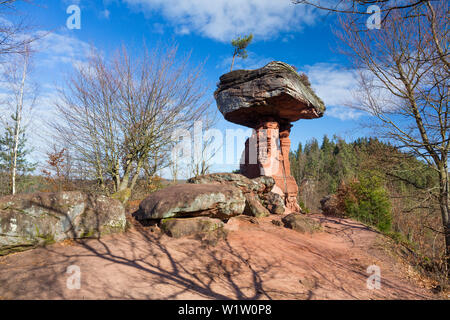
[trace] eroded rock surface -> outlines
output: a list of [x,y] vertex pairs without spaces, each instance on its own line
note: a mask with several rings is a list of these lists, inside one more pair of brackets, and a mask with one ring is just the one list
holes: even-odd
[[140,203],[138,212],[133,215],[138,220],[187,217],[206,216],[223,219],[226,219],[243,213],[245,206],[245,197],[240,189],[230,185],[207,183],[205,184],[181,184],[168,187],[155,192],[151,194]]
[[292,213],[282,218],[283,225],[287,228],[289,228],[302,233],[313,233],[319,231],[321,228],[320,223],[310,218],[300,214],[299,214]]
[[82,238],[88,236],[100,235],[123,231],[126,225],[125,210],[120,201],[103,196],[90,195],[76,191],[71,192],[39,193],[0,197],[0,250],[13,250],[17,247],[23,247],[75,238]]
[[292,122],[301,119],[309,119],[321,117],[325,110],[324,104],[310,88],[303,84],[298,73],[288,64],[276,60],[259,69],[253,70],[238,70],[222,75],[217,89],[214,94],[219,109],[227,121],[250,127],[256,126],[262,118],[271,117],[287,122]]
[[250,215],[257,217],[267,216],[271,213],[278,214],[284,213],[285,209],[282,198],[278,194],[271,192],[275,184],[275,180],[269,176],[260,176],[254,179],[250,179],[240,174],[232,173],[214,173],[212,174],[202,175],[188,179],[188,183],[199,184],[203,184],[214,183],[218,184],[231,185],[240,189],[244,194],[246,201],[244,213]]
[[265,194],[264,195],[262,199],[265,206],[272,214],[283,214],[285,211],[285,207],[283,201],[283,200],[279,194],[273,192],[269,192]]
[[244,210],[244,214],[255,217],[265,217],[270,215],[270,213],[268,209],[264,207],[258,197],[251,193],[247,194],[245,194],[246,202],[246,206]]

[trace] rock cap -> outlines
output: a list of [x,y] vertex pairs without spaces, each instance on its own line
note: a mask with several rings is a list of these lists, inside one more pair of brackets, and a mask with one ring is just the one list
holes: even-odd
[[288,64],[278,61],[273,61],[261,68],[253,70],[235,70],[221,76],[217,89],[214,93],[218,108],[227,120],[234,123],[255,128],[262,120],[270,118],[282,123],[292,122],[301,119],[310,119],[322,117],[325,111],[325,106],[323,102],[310,87],[304,84],[300,75]]

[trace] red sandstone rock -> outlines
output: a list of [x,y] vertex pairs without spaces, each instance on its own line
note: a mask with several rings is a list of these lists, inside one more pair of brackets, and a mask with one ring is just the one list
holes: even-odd
[[262,68],[254,70],[237,70],[221,76],[218,88],[214,94],[219,109],[228,121],[247,126],[255,129],[253,135],[247,140],[240,168],[242,174],[250,178],[254,178],[262,175],[274,177],[275,185],[272,191],[279,194],[283,197],[288,212],[301,212],[297,202],[298,187],[290,172],[289,153],[291,143],[289,138],[291,122],[301,119],[309,119],[321,117],[325,110],[324,104],[307,85],[302,82],[300,77],[292,67],[282,62],[271,62]]

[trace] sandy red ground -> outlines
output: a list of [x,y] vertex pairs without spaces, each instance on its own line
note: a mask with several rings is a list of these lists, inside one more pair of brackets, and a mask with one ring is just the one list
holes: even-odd
[[[312,235],[299,233],[273,224],[271,220],[280,220],[280,215],[259,219],[256,223],[234,218],[227,224],[228,236],[213,246],[193,237],[175,239],[150,231],[151,227],[134,226],[126,233],[107,236],[99,240],[92,239],[70,244],[61,243],[16,254],[0,257],[0,298],[5,299],[428,299],[439,298],[406,276],[403,264],[385,249],[385,239],[377,233],[354,221],[345,219],[330,219],[316,214],[315,218],[322,221],[323,231]],[[365,284],[369,275],[366,271],[369,264],[381,267],[381,289],[369,290]],[[69,276],[66,272],[69,265],[78,265],[81,271],[81,289],[67,289],[66,282]]]

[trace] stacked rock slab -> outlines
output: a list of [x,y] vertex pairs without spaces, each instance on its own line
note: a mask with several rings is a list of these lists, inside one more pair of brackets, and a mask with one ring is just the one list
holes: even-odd
[[125,208],[120,201],[103,196],[98,196],[77,191],[49,193],[42,192],[1,197],[0,202],[0,254],[23,250],[25,248],[31,248],[37,245],[68,239],[89,237],[124,231],[126,226]]
[[253,135],[247,140],[244,153],[241,162],[241,173],[249,178],[253,178],[264,175],[273,177],[275,181],[274,191],[283,197],[288,212],[300,212],[297,200],[298,187],[290,172],[289,153],[291,143],[289,138],[292,122],[302,119],[312,119],[321,117],[326,109],[321,99],[316,96],[312,89],[304,84],[299,74],[289,65],[285,63],[274,61],[259,69],[253,70],[238,70],[222,75],[217,89],[214,94],[218,108],[228,121],[255,129]]

